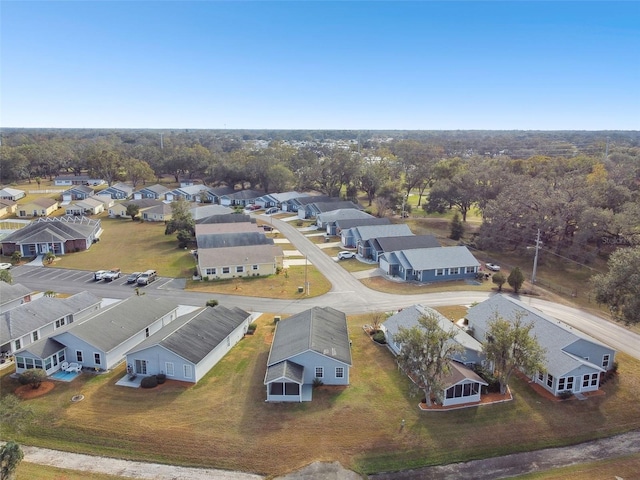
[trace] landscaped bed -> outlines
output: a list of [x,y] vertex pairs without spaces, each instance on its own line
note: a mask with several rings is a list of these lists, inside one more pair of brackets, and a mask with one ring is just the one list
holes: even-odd
[[[398,370],[393,357],[385,348],[372,342],[361,326],[370,322],[369,316],[355,316],[349,319],[353,356],[350,387],[340,390],[316,389],[312,402],[297,404],[270,404],[265,402],[264,373],[274,326],[272,317],[262,316],[254,335],[246,337],[195,386],[169,381],[160,388],[136,389],[115,386],[115,381],[124,375],[124,365],[110,374],[80,377],[69,384],[58,381],[52,391],[40,397],[25,401],[36,413],[36,418],[16,440],[24,443],[78,452],[169,463],[214,467],[276,475],[296,469],[316,460],[337,460],[345,466],[365,473],[399,470],[433,464],[447,463],[567,444],[640,428],[640,361],[618,354],[619,375],[603,387],[605,394],[585,401],[551,402],[537,394],[528,384],[517,378],[510,383],[515,400],[500,404],[433,414],[422,412],[417,408],[420,396],[413,395],[409,380]],[[4,372],[1,389],[3,395],[14,391],[19,384]],[[80,390],[85,397],[84,401],[73,404],[68,400]],[[403,418],[406,426],[399,430]]]

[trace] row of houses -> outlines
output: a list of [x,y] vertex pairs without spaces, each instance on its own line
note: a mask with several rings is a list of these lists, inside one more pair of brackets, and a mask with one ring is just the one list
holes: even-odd
[[275,274],[283,265],[283,250],[275,244],[272,238],[268,238],[249,215],[232,213],[230,214],[214,215],[196,220],[195,231],[197,246],[197,256],[198,272],[201,278],[211,280],[253,276],[263,276]]

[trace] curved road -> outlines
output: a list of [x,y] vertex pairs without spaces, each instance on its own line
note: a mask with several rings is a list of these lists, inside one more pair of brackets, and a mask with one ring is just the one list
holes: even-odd
[[[488,292],[464,291],[445,292],[409,295],[397,295],[375,291],[366,287],[289,223],[280,219],[258,216],[274,225],[292,244],[303,255],[332,283],[332,289],[327,294],[317,297],[294,300],[281,300],[266,298],[215,294],[216,298],[223,304],[230,307],[237,306],[249,311],[294,314],[314,306],[329,306],[351,314],[379,311],[390,311],[420,303],[432,306],[457,305],[469,305],[475,302],[481,302],[493,294]],[[621,351],[640,359],[640,336],[619,325],[587,312],[571,307],[530,297],[519,297],[520,300]],[[91,281],[89,273],[59,269],[45,269],[26,265],[13,269],[14,280],[39,291],[59,290],[58,285],[64,285],[64,290],[70,293],[89,291],[102,298],[125,298],[132,295],[132,287],[114,282],[110,284]],[[212,294],[183,291],[184,282],[179,280],[162,279],[143,289],[149,294],[158,294],[184,304],[202,306]]]

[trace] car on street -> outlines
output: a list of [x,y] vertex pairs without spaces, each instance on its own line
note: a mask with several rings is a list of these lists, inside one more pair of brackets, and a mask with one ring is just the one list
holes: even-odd
[[486,263],[485,265],[487,269],[496,272],[500,271],[501,267],[499,265],[492,263]]
[[10,263],[0,263],[0,270],[7,270],[12,268],[12,264]]
[[121,276],[121,272],[119,268],[115,268],[106,272],[103,276],[103,280],[106,282],[110,282],[120,277]]
[[143,272],[132,272],[127,278],[127,283],[129,284],[136,283],[138,278],[142,273]]
[[337,256],[339,260],[355,258],[356,257],[356,253],[355,252],[347,251],[340,251]]
[[98,281],[103,279],[105,274],[109,271],[105,270],[97,270],[99,271],[95,271],[93,275],[95,281]]

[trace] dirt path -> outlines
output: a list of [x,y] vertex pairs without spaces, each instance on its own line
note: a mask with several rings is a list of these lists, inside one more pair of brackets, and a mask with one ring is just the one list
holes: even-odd
[[[571,446],[522,453],[493,458],[399,472],[378,474],[369,476],[369,480],[439,480],[463,478],[478,480],[489,480],[512,477],[581,463],[615,458],[640,453],[640,429],[612,437]],[[157,480],[259,480],[265,477],[253,474],[213,469],[192,468],[132,461],[70,453],[28,446],[23,446],[25,462],[75,470],[108,474],[140,479]],[[343,468],[337,463],[323,463],[317,462],[297,471],[273,480],[308,480],[312,479],[347,480],[354,480],[360,477],[353,472]]]

